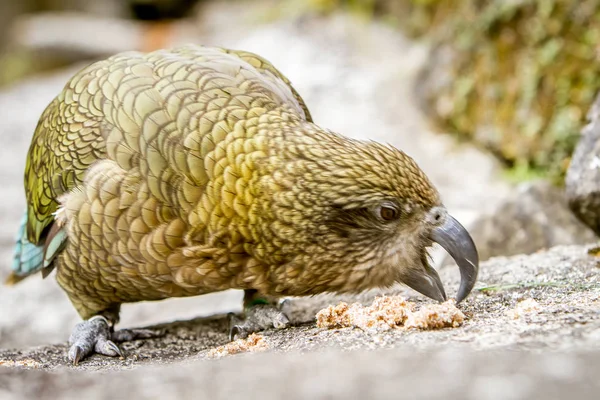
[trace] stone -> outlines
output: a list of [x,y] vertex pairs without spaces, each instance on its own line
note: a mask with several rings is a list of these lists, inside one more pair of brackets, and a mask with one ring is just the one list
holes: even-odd
[[[481,215],[469,227],[469,231],[475,241],[481,261],[497,256],[509,256],[519,254],[530,254],[541,249],[545,249],[559,245],[584,244],[596,241],[596,235],[573,214],[569,208],[563,190],[554,186],[549,182],[541,180],[521,184],[499,204],[493,212]],[[451,263],[448,257],[444,264]]]
[[540,2],[493,0],[457,0],[452,2],[436,1],[425,2],[435,16],[431,33],[432,52],[414,91],[426,111],[441,127],[478,143],[515,167],[513,172],[527,175],[543,173],[557,183],[563,181],[566,167],[584,122],[584,116],[600,88],[599,69],[596,62],[597,44],[592,41],[579,47],[577,52],[567,51],[568,43],[591,34],[590,28],[600,15],[600,2],[590,1],[585,8],[573,1],[551,0]]
[[573,211],[582,221],[600,235],[600,96],[598,96],[588,113],[588,124],[583,128],[581,137],[573,154],[566,178],[566,191],[569,205]]

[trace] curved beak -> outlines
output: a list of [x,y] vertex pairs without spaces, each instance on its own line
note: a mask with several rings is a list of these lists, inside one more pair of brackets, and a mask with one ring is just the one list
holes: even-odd
[[479,264],[478,253],[474,243],[470,235],[464,227],[455,219],[449,215],[446,215],[446,219],[444,224],[434,229],[431,234],[431,240],[441,245],[447,251],[457,264],[459,268],[461,277],[461,282],[456,299],[457,303],[465,299],[472,290],[477,279]]

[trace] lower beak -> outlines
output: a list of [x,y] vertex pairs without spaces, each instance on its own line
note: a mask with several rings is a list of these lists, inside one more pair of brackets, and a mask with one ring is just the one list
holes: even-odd
[[[456,299],[458,303],[466,298],[472,290],[476,281],[478,273],[478,254],[472,238],[466,230],[457,220],[450,216],[446,215],[445,223],[431,231],[430,240],[439,244],[448,252],[458,265],[461,276],[461,282]],[[424,251],[422,256],[421,263],[422,268],[409,269],[401,279],[403,283],[415,290],[428,297],[440,302],[446,300],[446,295],[440,278],[436,270],[428,264],[427,255]]]
[[445,223],[441,226],[433,230],[430,236],[431,240],[441,245],[447,251],[457,264],[459,268],[461,277],[461,281],[456,300],[460,302],[469,295],[473,288],[477,279],[479,264],[477,249],[471,237],[465,228],[455,219],[449,215],[446,215]]
[[423,253],[422,264],[425,269],[425,273],[419,269],[412,269],[403,277],[402,282],[413,289],[422,294],[437,301],[442,302],[446,300],[446,295],[440,278],[436,270],[432,267],[429,264],[426,253]]

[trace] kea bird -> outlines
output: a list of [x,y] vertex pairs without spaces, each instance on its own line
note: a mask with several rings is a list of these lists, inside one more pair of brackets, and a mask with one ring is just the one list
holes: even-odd
[[304,296],[326,292],[345,293],[402,283],[439,302],[447,298],[439,276],[429,263],[428,248],[436,241],[454,258],[460,270],[461,280],[456,299],[461,302],[474,287],[478,271],[478,255],[470,235],[446,210],[435,187],[411,157],[392,146],[347,138],[314,124],[307,106],[286,77],[264,58],[248,52],[190,45],[148,53],[126,52],[92,64],[76,74],[40,116],[27,157],[24,180],[27,204],[18,237],[10,284],[39,271],[45,277],[56,269],[56,278],[82,319],[70,336],[68,358],[75,363],[93,352],[111,356],[123,356],[117,342],[152,336],[148,330],[114,330],[122,303],[198,295],[230,289],[244,289],[245,319],[231,320],[230,335],[243,335],[263,329],[285,327],[290,323],[277,301],[286,296]]

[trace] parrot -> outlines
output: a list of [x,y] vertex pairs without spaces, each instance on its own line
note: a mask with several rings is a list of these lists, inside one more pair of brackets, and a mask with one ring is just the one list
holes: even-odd
[[429,249],[437,242],[457,263],[461,278],[456,301],[464,300],[475,286],[479,267],[478,252],[468,231],[447,211],[435,186],[409,155],[391,145],[349,138],[316,125],[303,100],[287,78],[267,60],[251,52],[190,44],[151,52],[129,51],[95,62],[75,74],[43,112],[36,127],[27,156],[24,177],[26,208],[18,233],[11,273],[6,283],[11,285],[39,271],[45,279],[52,272],[81,318],[70,334],[67,358],[74,364],[93,354],[124,357],[117,343],[151,337],[157,333],[146,329],[115,329],[122,304],[204,294],[232,289],[244,290],[243,316],[230,319],[230,340],[266,329],[285,328],[291,324],[281,305],[282,298],[330,293],[351,293],[403,284],[438,302],[448,299],[440,278],[430,261]]

